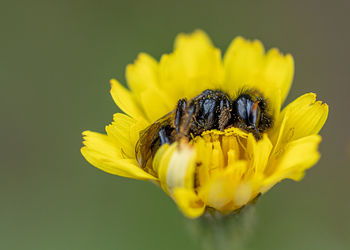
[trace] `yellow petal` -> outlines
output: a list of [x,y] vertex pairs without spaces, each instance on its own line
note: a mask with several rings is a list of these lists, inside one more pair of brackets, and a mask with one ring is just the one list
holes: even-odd
[[263,138],[258,141],[254,138],[254,136],[250,133],[248,137],[247,148],[247,152],[250,154],[249,157],[251,160],[251,167],[253,171],[251,171],[255,174],[260,174],[264,173],[266,165],[267,165],[272,148],[272,144],[270,140],[266,134],[263,135]]
[[163,190],[168,194],[169,194],[171,190],[169,191],[168,192],[167,183],[167,173],[168,165],[172,156],[172,155],[176,149],[176,147],[174,146],[175,142],[171,147],[169,144],[165,144],[160,147],[157,151],[153,160],[153,169],[158,175],[158,179],[160,180],[160,184]]
[[127,81],[133,93],[138,100],[144,111],[149,121],[153,122],[169,112],[170,111],[175,108],[176,103],[172,103],[169,97],[169,93],[164,92],[163,90],[159,89],[158,74],[158,64],[155,59],[148,55],[141,52],[138,57],[134,64],[127,65],[126,75]]
[[140,98],[140,102],[144,109],[149,121],[152,123],[161,118],[166,114],[175,109],[177,102],[172,105],[168,104],[168,102],[163,100],[170,100],[170,98],[161,93],[154,88],[155,89],[148,89],[142,92],[139,97]]
[[[313,93],[308,93],[298,98],[287,106],[282,112],[275,125],[275,127],[271,133],[274,134],[273,139],[274,142],[278,141],[276,147],[280,145],[280,146],[289,141],[295,140],[309,135],[317,134],[323,126],[327,118],[328,114],[328,105],[320,101],[316,101],[316,95]],[[276,137],[278,133],[278,138]]]
[[283,103],[288,93],[292,83],[294,75],[294,62],[293,57],[289,54],[283,56],[279,51],[279,50],[274,48],[274,49],[269,50],[266,56],[264,65],[261,71],[257,76],[256,81],[260,80],[261,82],[256,84],[261,84],[266,88],[272,90],[267,98],[271,98],[275,93],[274,91],[279,90],[281,91],[281,102]]
[[83,134],[85,140],[84,142],[85,146],[81,148],[81,153],[89,163],[98,168],[108,173],[130,178],[146,180],[156,180],[156,178],[142,170],[137,164],[136,159],[124,159],[119,145],[116,144],[112,139],[105,135],[89,131],[85,131]]
[[111,85],[111,89],[110,91],[113,98],[118,107],[124,112],[128,115],[136,119],[146,119],[146,118],[140,107],[140,106],[135,99],[130,91],[124,88],[117,80],[113,79],[110,81]]
[[205,210],[205,205],[203,201],[196,195],[194,191],[189,189],[183,188],[175,188],[173,193],[173,197],[175,201],[180,209],[187,217],[192,218],[196,218],[203,214]]
[[291,142],[287,144],[280,161],[278,163],[277,171],[284,171],[293,169],[298,171],[302,171],[311,166],[315,164],[318,160],[320,156],[318,150],[318,146],[321,141],[321,137],[318,135],[311,135]]
[[294,71],[294,62],[292,56],[288,54],[284,56],[276,49],[271,49],[265,56],[264,48],[260,41],[256,40],[252,41],[246,40],[241,37],[237,37],[230,45],[224,57],[225,77],[225,88],[233,96],[237,95],[241,89],[247,89],[251,88],[259,91],[269,100],[273,114],[279,111],[280,106],[286,97],[290,88],[293,79]]
[[252,193],[252,187],[250,183],[242,183],[236,188],[234,196],[234,204],[238,207],[240,207],[247,204],[250,201]]
[[253,83],[255,75],[261,71],[263,65],[264,59],[264,48],[260,41],[256,40],[252,41],[248,41],[241,37],[236,37],[231,43],[225,54],[224,58],[225,78],[225,87],[233,95],[243,88],[248,88],[254,86],[259,83]]
[[100,152],[108,158],[116,158],[120,159],[124,157],[123,156],[121,150],[121,144],[117,142],[116,142],[108,136],[104,134],[99,133],[90,131],[84,131],[82,134],[84,139],[83,143],[87,148]]
[[132,134],[131,128],[135,125],[136,121],[132,118],[128,116],[121,113],[118,113],[114,115],[114,120],[110,125],[106,126],[106,131],[108,136],[121,146],[123,154],[124,152],[128,158],[136,157],[135,156],[135,146],[136,145],[132,144],[131,137],[131,132]]
[[194,188],[194,182],[195,160],[195,149],[185,143],[179,145],[175,145],[177,148],[173,153],[170,159],[167,170],[167,176],[166,181],[168,190],[171,190],[177,187]]
[[198,193],[201,198],[207,205],[216,209],[223,212],[229,212],[244,205],[250,201],[252,193],[252,186],[250,182],[245,180],[247,172],[247,162],[238,160],[232,164],[223,169],[216,171],[215,175],[211,175],[209,181],[205,185],[198,188]]
[[265,192],[271,187],[278,182],[284,179],[288,178],[293,179],[297,181],[301,179],[305,170],[313,166],[319,160],[320,156],[318,150],[318,146],[322,138],[318,135],[311,135],[291,142],[287,144],[283,151],[278,153],[280,154],[276,161],[274,161],[275,166],[271,167],[269,176],[264,181],[263,187],[260,192]]
[[170,194],[172,194],[173,190],[178,187],[191,188],[195,187],[194,186],[195,156],[195,150],[185,142],[180,144],[176,142],[171,145],[164,144],[157,152],[153,161],[153,166],[154,170],[158,175],[163,189]]
[[209,187],[207,192],[206,203],[210,206],[216,209],[220,210],[231,201],[233,200],[234,196],[235,188],[236,184],[231,181],[228,177],[227,175],[222,174],[216,178],[212,180],[208,186]]
[[144,91],[145,89],[150,88],[157,86],[158,76],[158,64],[156,60],[147,54],[144,53],[140,53],[134,64],[127,65],[126,72],[126,77],[128,84],[130,88],[133,93],[139,93]]
[[191,98],[199,94],[204,90],[209,88],[214,89],[218,88],[222,84],[223,74],[223,70],[221,62],[221,52],[213,46],[209,38],[203,31],[198,30],[190,34],[181,34],[177,36],[175,43],[175,48],[173,54],[163,55],[160,62],[159,81],[161,89],[171,94],[172,103],[176,103],[178,99],[186,97]]

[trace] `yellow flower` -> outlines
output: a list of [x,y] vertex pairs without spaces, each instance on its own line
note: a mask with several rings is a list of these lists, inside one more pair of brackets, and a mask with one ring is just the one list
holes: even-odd
[[[198,30],[191,34],[181,34],[177,36],[173,53],[163,55],[159,62],[147,54],[141,53],[134,64],[128,65],[126,69],[126,76],[129,89],[124,88],[117,80],[111,80],[111,94],[118,107],[126,114],[118,113],[114,115],[114,121],[106,127],[107,135],[89,131],[83,132],[85,146],[80,150],[86,160],[96,167],[108,173],[131,178],[151,181],[160,185],[165,192],[174,199],[181,211],[190,218],[199,217],[209,207],[224,213],[228,213],[240,208],[267,191],[278,182],[284,179],[301,180],[305,171],[317,162],[320,156],[317,149],[321,139],[318,133],[326,121],[328,113],[328,105],[316,100],[316,95],[312,93],[305,94],[288,105],[281,112],[281,106],[289,91],[293,79],[294,63],[291,54],[283,55],[276,49],[271,49],[266,54],[262,44],[258,40],[250,41],[240,37],[235,38],[222,59],[220,50],[214,47],[205,32]],[[215,130],[206,131],[191,140],[177,140],[170,144],[162,144],[154,155],[150,167],[140,167],[135,155],[135,149],[141,133],[157,120],[176,108],[177,102],[182,98],[192,99],[207,89],[220,90],[226,93],[234,100],[241,89],[251,89],[260,92],[267,101],[273,121],[272,127],[263,132],[259,141],[252,134],[236,127],[230,127],[223,131]]]

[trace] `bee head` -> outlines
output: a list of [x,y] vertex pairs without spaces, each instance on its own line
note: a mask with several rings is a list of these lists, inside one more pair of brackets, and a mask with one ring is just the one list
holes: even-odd
[[260,130],[260,126],[262,115],[264,111],[265,106],[262,99],[252,96],[248,94],[242,94],[235,100],[234,104],[233,113],[235,117],[235,122],[237,126],[247,131],[252,133],[257,139],[260,138],[259,134]]

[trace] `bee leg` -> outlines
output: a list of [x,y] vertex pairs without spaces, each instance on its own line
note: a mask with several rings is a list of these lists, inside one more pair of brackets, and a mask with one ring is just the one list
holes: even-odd
[[174,141],[171,134],[172,134],[173,128],[169,127],[171,126],[165,125],[167,126],[161,126],[159,130],[158,134],[160,141],[160,145],[166,144],[170,144]]
[[228,126],[231,119],[231,114],[230,110],[225,108],[225,109],[222,110],[219,116],[218,127],[218,129],[222,131],[226,129]]
[[252,134],[253,134],[256,140],[257,141],[261,139],[261,136],[257,128],[257,127],[254,126],[253,131],[252,129]]
[[176,133],[176,140],[179,140],[183,138],[188,138],[190,137],[189,133],[192,123],[192,122],[197,110],[197,102],[193,101],[189,103],[188,104],[186,100],[185,99],[186,103],[182,102],[182,100],[181,99],[178,103],[178,107],[176,111],[175,123]]
[[231,111],[232,109],[229,100],[225,99],[222,99],[220,102],[220,107],[219,105],[220,111],[220,113],[218,122],[218,126],[219,130],[223,131],[226,127],[227,128],[230,122],[231,118]]
[[197,103],[195,102],[191,102],[188,107],[186,116],[183,118],[186,118],[183,125],[183,134],[184,132],[186,136],[187,135],[189,131],[192,124],[192,122],[197,110]]
[[175,129],[177,134],[180,133],[182,120],[183,116],[185,113],[187,105],[187,99],[185,98],[181,99],[178,102],[176,110],[175,119],[174,124],[175,122]]

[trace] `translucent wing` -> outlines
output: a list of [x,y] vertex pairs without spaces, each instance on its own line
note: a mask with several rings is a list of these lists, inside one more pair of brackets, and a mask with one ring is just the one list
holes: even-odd
[[136,145],[135,152],[137,160],[140,166],[148,172],[153,174],[152,162],[154,155],[161,145],[161,141],[159,137],[159,132],[162,127],[167,126],[174,127],[174,116],[175,112],[173,110],[155,122],[147,128],[140,132],[140,137]]

